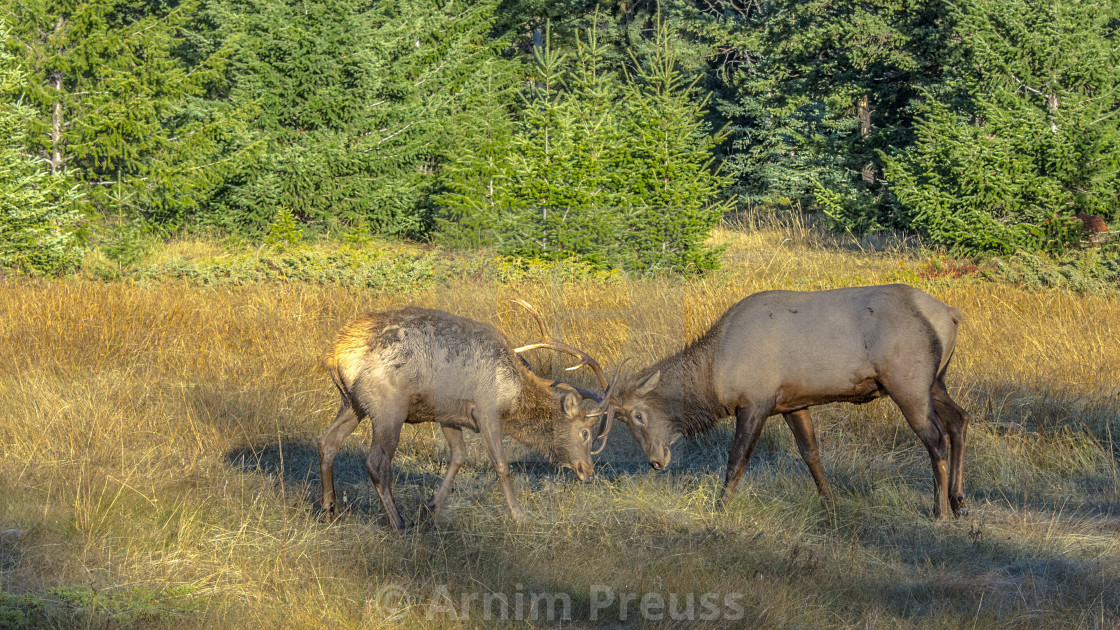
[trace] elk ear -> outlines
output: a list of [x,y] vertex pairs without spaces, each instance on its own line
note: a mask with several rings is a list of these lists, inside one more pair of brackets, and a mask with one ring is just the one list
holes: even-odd
[[642,396],[647,394],[659,383],[660,371],[657,371],[642,381],[637,387],[635,391],[635,395]]
[[578,396],[571,393],[567,393],[562,398],[561,403],[563,412],[567,416],[574,416],[580,414],[580,401]]

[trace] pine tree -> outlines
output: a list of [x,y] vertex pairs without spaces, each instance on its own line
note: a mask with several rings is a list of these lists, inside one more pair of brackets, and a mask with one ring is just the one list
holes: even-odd
[[443,224],[446,241],[463,241],[468,234],[478,234],[507,254],[555,259],[581,255],[591,261],[608,264],[601,254],[616,237],[621,224],[616,220],[618,161],[623,141],[615,112],[619,88],[616,75],[601,68],[602,47],[593,31],[588,41],[577,45],[574,57],[551,45],[551,29],[547,29],[542,45],[534,50],[536,64],[517,115],[502,108],[487,126],[492,130],[501,130],[500,134],[480,136],[483,141],[470,143],[449,166],[448,193],[437,198],[448,218]]
[[632,251],[638,267],[701,270],[712,269],[717,265],[719,250],[708,249],[703,243],[730,205],[716,201],[729,179],[713,172],[713,152],[726,135],[723,131],[712,135],[705,120],[707,96],[695,99],[690,96],[692,85],[685,85],[678,63],[676,40],[665,24],[661,22],[653,51],[638,68],[633,81],[626,87],[624,101],[628,106],[625,136],[632,138],[623,171],[636,171],[636,177],[626,177],[631,198],[627,202],[638,210],[629,224],[629,231],[639,238],[625,238],[623,251]]
[[479,75],[484,86],[476,106],[462,113],[453,123],[454,128],[471,130],[455,137],[447,153],[441,184],[433,199],[444,208],[438,220],[441,239],[448,244],[461,247],[476,247],[495,242],[498,238],[497,230],[508,195],[507,187],[513,175],[508,154],[514,131],[513,107],[517,99],[515,72],[519,65],[495,57]]
[[577,255],[609,266],[605,250],[616,242],[620,225],[615,210],[619,203],[620,163],[625,145],[615,103],[620,94],[617,76],[601,64],[603,47],[593,29],[586,41],[577,44],[570,68],[565,69],[569,57],[551,46],[550,37],[536,55],[540,77],[531,87],[526,108],[521,113],[520,132],[512,138],[510,157],[513,175],[509,185],[508,211],[502,216],[502,249],[519,255],[561,258]]
[[[34,112],[18,100],[0,100],[0,188],[0,267],[13,268],[32,273],[55,273],[68,270],[78,263],[80,255],[75,236],[75,228],[80,216],[75,206],[78,196],[65,172],[49,172],[44,161],[31,155],[26,146],[26,128]],[[6,49],[0,47],[0,94],[16,94],[26,83],[25,73],[16,60]],[[8,40],[9,27],[0,20],[0,40]]]
[[533,47],[540,47],[546,24],[550,34],[551,45],[564,50],[576,49],[578,39],[594,29],[601,48],[599,61],[603,69],[621,73],[636,57],[640,63],[657,53],[657,32],[662,31],[673,39],[678,69],[687,85],[708,71],[709,60],[727,41],[724,25],[715,16],[719,2],[694,2],[690,0],[630,0],[606,3],[596,0],[506,0],[498,22],[504,30],[520,34],[514,45],[528,57],[532,55]]

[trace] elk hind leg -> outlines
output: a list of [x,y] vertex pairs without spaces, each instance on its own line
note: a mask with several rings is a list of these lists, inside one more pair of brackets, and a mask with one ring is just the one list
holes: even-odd
[[459,469],[466,460],[466,448],[461,428],[444,425],[441,428],[450,448],[450,459],[446,474],[438,490],[432,499],[426,506],[429,517],[435,517],[444,506],[449,494],[453,479]]
[[370,449],[365,460],[365,467],[394,528],[398,533],[404,529],[404,522],[395,504],[392,493],[393,481],[391,463],[400,439],[401,430],[408,414],[408,404],[407,397],[379,401],[376,412],[369,414],[373,424],[373,436]]
[[334,503],[335,497],[333,471],[333,462],[345,438],[351,434],[360,422],[362,418],[354,408],[347,396],[343,395],[336,418],[323,436],[317,442],[320,460],[320,470],[322,489],[322,516],[324,520],[329,520],[334,512]]
[[722,510],[729,504],[738,482],[746,467],[768,416],[768,411],[760,406],[751,406],[738,409],[736,413],[737,418],[735,435],[729,454],[725,482],[721,500],[717,507]]
[[929,454],[933,471],[935,499],[933,517],[938,518],[947,518],[949,510],[948,495],[948,474],[946,458],[949,450],[949,437],[934,412],[932,400],[930,394],[905,397],[897,397],[891,394],[910,426],[924,444]]
[[819,458],[819,451],[810,414],[808,409],[803,409],[782,415],[792,431],[799,453],[809,469],[819,491],[831,505],[836,502],[823,473]]
[[934,410],[948,434],[950,443],[949,496],[950,507],[955,515],[963,516],[968,514],[963,488],[963,469],[966,447],[968,425],[971,420],[970,415],[950,397],[943,380],[938,378],[931,391]]

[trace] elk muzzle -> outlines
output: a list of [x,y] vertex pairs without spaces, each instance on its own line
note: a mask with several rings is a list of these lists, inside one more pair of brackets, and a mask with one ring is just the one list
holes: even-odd
[[658,453],[649,455],[648,459],[650,464],[654,469],[659,471],[668,466],[671,460],[671,452],[669,446],[662,446],[658,447]]
[[575,462],[572,466],[573,471],[581,482],[586,483],[591,481],[594,476],[594,465],[583,462]]

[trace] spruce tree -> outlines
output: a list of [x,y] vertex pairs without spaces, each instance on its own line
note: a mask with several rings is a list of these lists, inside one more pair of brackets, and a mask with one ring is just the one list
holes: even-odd
[[520,133],[515,135],[509,149],[513,175],[509,184],[509,210],[501,217],[502,249],[519,255],[558,258],[580,255],[591,261],[609,266],[606,250],[617,243],[619,224],[616,209],[621,201],[619,193],[620,163],[625,144],[615,106],[620,93],[617,75],[602,66],[603,49],[594,30],[570,58],[546,42],[537,57],[540,76],[531,87],[525,109],[521,113]]
[[258,124],[266,137],[266,148],[243,176],[231,180],[216,210],[216,221],[226,216],[234,229],[263,229],[280,205],[289,208],[297,219],[319,230],[334,224],[364,224],[386,234],[419,237],[433,226],[431,195],[439,189],[444,157],[469,130],[469,111],[482,100],[485,83],[481,80],[505,42],[492,34],[496,2],[405,0],[370,3],[351,0],[296,0],[232,2],[213,0],[224,7],[224,30],[236,48],[233,55],[234,95],[239,101],[261,103]]
[[636,72],[629,78],[620,77],[605,60],[606,48],[592,28],[568,54],[553,47],[547,37],[536,54],[537,66],[522,109],[508,117],[513,127],[504,161],[489,147],[466,152],[448,168],[456,177],[452,193],[438,197],[448,216],[444,231],[457,240],[468,225],[471,234],[489,234],[503,253],[555,259],[578,257],[597,265],[643,271],[659,270],[696,271],[713,268],[719,256],[704,244],[710,230],[719,221],[725,207],[714,200],[725,182],[712,170],[712,149],[720,137],[710,134],[704,122],[704,104],[689,99],[689,86],[682,82],[673,43],[664,28],[657,34],[660,50],[640,61],[635,58]]
[[449,146],[439,189],[434,198],[444,211],[437,217],[441,241],[459,247],[476,247],[496,242],[504,204],[508,204],[509,196],[507,188],[512,177],[512,164],[508,157],[515,124],[512,112],[517,101],[516,86],[518,65],[495,56],[479,74],[481,86],[479,99],[475,106],[462,112],[451,124],[467,132],[455,136]]
[[556,260],[576,255],[608,266],[603,254],[616,239],[621,225],[617,220],[619,158],[624,141],[615,111],[620,93],[617,76],[601,67],[602,46],[594,32],[569,55],[551,44],[551,32],[547,29],[541,45],[534,50],[535,64],[520,107],[514,112],[502,107],[485,127],[490,132],[465,145],[463,152],[448,166],[448,192],[436,199],[445,210],[444,239],[459,242],[471,234],[485,235],[485,242],[496,243],[503,253]]
[[[51,173],[45,161],[33,155],[26,146],[26,127],[35,113],[18,98],[4,97],[0,102],[0,184],[0,267],[17,269],[33,273],[54,273],[66,271],[78,263],[81,254],[76,242],[75,229],[80,216],[76,208],[77,194],[65,171]],[[0,47],[0,94],[17,94],[26,83],[25,73],[14,56]],[[9,28],[0,19],[0,40],[7,40]]]
[[80,182],[87,207],[102,215],[136,217],[176,226],[208,199],[217,185],[239,165],[239,154],[247,145],[243,112],[221,98],[222,49],[205,53],[182,36],[199,9],[193,0],[175,4],[143,3],[127,0],[0,0],[0,4],[12,21],[9,51],[20,59],[27,72],[27,81],[20,89],[35,112],[27,142],[48,162],[53,175],[67,171]]
[[717,266],[719,251],[706,247],[704,242],[730,205],[718,200],[729,179],[715,173],[713,153],[726,134],[722,131],[712,134],[704,119],[708,96],[692,96],[693,85],[685,85],[678,63],[676,40],[665,24],[660,24],[655,48],[638,67],[633,80],[625,88],[623,102],[627,104],[625,136],[631,138],[621,170],[625,173],[632,172],[637,176],[624,178],[629,194],[626,203],[634,208],[622,249],[634,255],[631,264],[638,267],[682,270],[706,270]]
[[931,93],[916,128],[917,142],[907,154],[887,159],[887,175],[912,227],[926,234],[933,241],[965,252],[1008,252],[1017,249],[1063,249],[1079,242],[1081,223],[1073,218],[1078,213],[1104,216],[1110,223],[1120,215],[1120,2],[1093,2],[1021,0],[972,0],[960,4],[953,14],[953,30],[967,55],[951,76],[964,98],[948,98],[953,92]]
[[731,121],[732,142],[726,161],[726,172],[737,180],[734,189],[741,202],[751,205],[821,204],[837,229],[859,232],[898,224],[880,182],[883,165],[880,150],[888,154],[911,141],[911,127],[918,90],[939,82],[940,68],[951,51],[938,27],[945,9],[943,3],[882,0],[859,3],[838,3],[827,0],[785,0],[748,5],[728,13],[728,59],[715,74],[722,84],[718,89],[717,109]]

